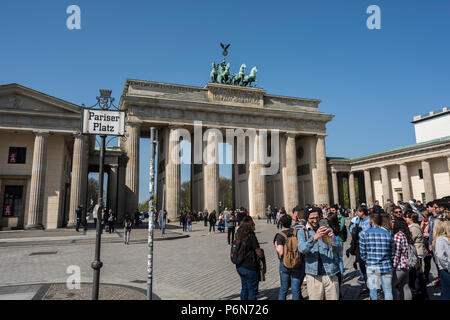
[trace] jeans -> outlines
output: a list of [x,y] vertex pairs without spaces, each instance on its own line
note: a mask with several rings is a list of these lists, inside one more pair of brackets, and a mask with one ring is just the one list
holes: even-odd
[[280,281],[280,289],[278,297],[278,300],[286,300],[286,296],[290,286],[291,287],[292,295],[292,300],[303,300],[301,293],[301,286],[305,277],[305,266],[303,262],[302,266],[298,269],[289,269],[285,267],[281,260],[279,265]]
[[124,243],[127,244],[129,243],[130,237],[131,229],[126,229],[125,227],[124,234]]
[[211,228],[212,229],[214,233],[215,231],[215,224],[211,223],[210,224],[209,232],[211,232]]
[[79,219],[78,217],[76,220],[76,230],[78,233],[80,225],[81,221],[80,217]]
[[393,285],[393,290],[395,297],[396,300],[412,300],[412,295],[411,290],[409,286],[409,270],[396,270],[395,272],[394,270]]
[[160,225],[161,233],[164,234],[165,234],[166,224],[165,222],[161,222]]
[[183,231],[187,231],[187,224],[183,222],[182,227],[183,225]]
[[257,271],[246,269],[248,268],[240,267],[236,266],[237,271],[241,279],[241,284],[242,286],[240,296],[240,300],[256,300],[256,295],[258,291],[259,279],[259,274]]
[[377,267],[372,266],[368,266],[366,271],[367,273],[367,287],[369,288],[371,300],[378,300],[377,291],[380,287],[380,281],[384,294],[384,300],[393,300],[392,289],[392,272],[386,273],[380,273]]
[[[235,227],[229,227],[228,230],[228,244],[230,244],[234,241],[235,233]],[[230,238],[231,236],[231,240],[230,242]]]
[[344,275],[344,271],[343,254],[344,245],[342,244],[340,244],[338,248],[339,261],[339,265],[340,273],[343,278]]
[[192,231],[192,222],[188,222],[187,229],[188,231]]
[[440,272],[440,279],[441,291],[441,295],[440,299],[443,300],[450,300],[450,273],[446,270],[441,269]]
[[429,275],[431,267],[431,261],[432,257],[431,255],[429,256],[425,256],[423,260],[424,269],[424,273],[425,279],[427,282],[428,284],[429,280]]

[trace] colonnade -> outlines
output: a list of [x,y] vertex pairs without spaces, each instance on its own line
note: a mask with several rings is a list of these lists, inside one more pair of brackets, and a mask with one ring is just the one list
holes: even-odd
[[[338,172],[343,172],[348,174],[349,200],[351,209],[355,209],[362,202],[369,204],[377,200],[380,201],[380,205],[384,206],[388,199],[394,200],[394,190],[397,190],[402,199],[396,200],[408,201],[414,198],[426,202],[435,200],[437,195],[436,188],[436,183],[431,165],[431,161],[436,158],[423,159],[406,161],[401,161],[397,164],[375,166],[370,168],[366,168],[362,170],[352,169],[348,171],[340,171],[332,165],[331,170],[333,197],[334,203],[341,204],[338,187]],[[355,186],[355,175],[358,173],[363,173],[364,183],[359,182],[359,188],[364,188],[364,193],[365,199],[357,204]],[[424,200],[413,193],[412,174],[419,176],[415,182],[423,180],[423,188],[420,187],[424,195]],[[374,180],[379,180],[381,185],[381,193],[378,194],[380,198],[376,199],[374,187]],[[398,176],[393,178],[389,176],[389,171],[393,168],[397,168]],[[446,157],[447,166],[450,180],[450,157]],[[393,188],[392,181],[397,178],[399,188]],[[412,165],[420,170],[420,175],[412,172]],[[379,172],[379,177],[373,175]]]

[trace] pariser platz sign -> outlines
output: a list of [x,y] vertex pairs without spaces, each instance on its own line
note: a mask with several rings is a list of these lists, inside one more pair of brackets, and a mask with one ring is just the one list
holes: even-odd
[[95,109],[84,109],[83,112],[83,129],[82,127],[83,134],[110,135],[123,136],[125,133],[125,111],[111,111]]

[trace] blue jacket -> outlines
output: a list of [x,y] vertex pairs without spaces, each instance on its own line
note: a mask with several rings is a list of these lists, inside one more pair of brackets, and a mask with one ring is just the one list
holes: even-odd
[[338,247],[329,245],[323,242],[321,238],[316,241],[312,240],[316,232],[315,232],[308,223],[306,229],[308,233],[308,240],[306,240],[305,231],[299,230],[297,235],[298,241],[298,249],[305,257],[305,274],[318,275],[318,256],[320,255],[325,271],[329,277],[335,275],[339,272],[339,260]]

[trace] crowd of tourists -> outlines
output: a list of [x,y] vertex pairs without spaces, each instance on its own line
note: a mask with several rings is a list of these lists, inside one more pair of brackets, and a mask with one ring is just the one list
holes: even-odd
[[[423,204],[419,201],[412,200],[395,204],[390,200],[382,207],[377,200],[369,205],[361,204],[354,212],[350,212],[350,224],[346,226],[347,211],[337,205],[307,205],[303,208],[298,206],[293,209],[292,214],[288,214],[284,208],[268,207],[266,211],[267,223],[274,223],[280,231],[276,233],[273,243],[279,262],[280,286],[278,299],[285,300],[290,287],[293,300],[302,300],[302,283],[306,282],[307,293],[310,300],[335,300],[342,299],[341,287],[343,282],[344,270],[343,258],[345,241],[349,241],[349,246],[345,253],[348,258],[354,257],[353,267],[358,270],[360,275],[357,281],[361,286],[361,293],[369,294],[371,300],[415,300],[428,299],[427,288],[431,281],[430,272],[432,260],[436,267],[438,274],[432,285],[441,287],[441,300],[450,300],[450,198],[447,197]],[[235,241],[231,240],[231,260],[236,266],[242,285],[240,296],[242,300],[256,300],[259,282],[265,278],[265,257],[255,234],[255,223],[247,213],[238,223]],[[236,225],[232,225],[234,236]]]

